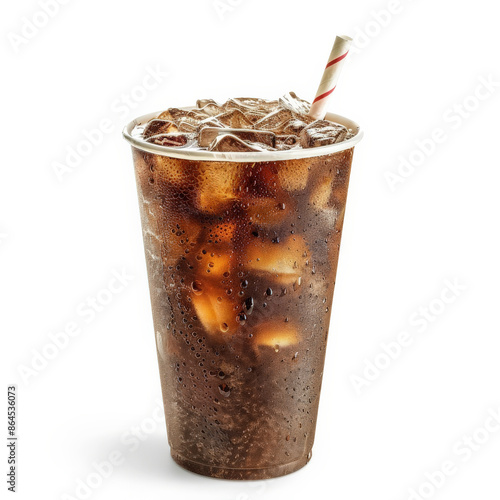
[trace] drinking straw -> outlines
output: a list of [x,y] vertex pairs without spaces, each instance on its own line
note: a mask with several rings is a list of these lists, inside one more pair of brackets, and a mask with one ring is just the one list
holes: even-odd
[[308,115],[316,119],[324,119],[326,112],[326,108],[329,97],[335,89],[346,57],[349,51],[352,40],[349,36],[337,36],[336,38],[315,97],[310,109]]

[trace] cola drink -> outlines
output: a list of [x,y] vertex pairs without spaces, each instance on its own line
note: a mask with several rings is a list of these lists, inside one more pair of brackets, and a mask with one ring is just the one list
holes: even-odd
[[[146,140],[147,120],[139,119],[130,124],[124,136],[132,143],[163,397],[171,455],[178,464],[194,472],[218,478],[237,479],[261,479],[284,475],[303,467],[311,458],[340,244],[354,143],[360,139],[361,132],[353,125],[343,142],[303,149],[299,140],[294,148],[283,150],[241,150],[241,145],[232,153],[195,149],[198,157],[187,143],[174,146]],[[200,104],[214,108],[211,117],[229,112],[213,101],[204,99]],[[212,121],[209,137],[221,141]],[[171,125],[155,122],[152,128],[168,130]],[[230,134],[241,142],[251,136]],[[162,114],[160,120],[168,121],[174,116]],[[190,116],[181,113],[171,123]],[[301,116],[288,116],[287,121],[298,120]],[[138,126],[141,134],[133,136]]]

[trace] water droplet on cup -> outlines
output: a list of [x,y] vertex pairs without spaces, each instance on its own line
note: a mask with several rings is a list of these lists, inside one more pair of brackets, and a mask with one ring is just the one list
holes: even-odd
[[247,311],[248,314],[251,314],[253,311],[254,305],[254,301],[252,297],[248,297],[245,301],[245,307]]
[[218,386],[218,388],[220,393],[225,397],[229,397],[231,389],[224,383],[223,383]]
[[201,280],[200,282],[199,280],[194,280],[191,285],[191,287],[193,291],[196,295],[200,295],[203,293]]

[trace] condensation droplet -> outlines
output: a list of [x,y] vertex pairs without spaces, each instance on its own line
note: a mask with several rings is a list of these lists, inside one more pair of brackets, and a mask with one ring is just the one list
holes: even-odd
[[197,280],[194,280],[191,285],[191,287],[193,291],[196,295],[201,295],[203,292],[202,285],[201,281]]
[[218,386],[218,388],[220,393],[225,397],[229,397],[231,390],[225,383],[223,383]]
[[245,301],[245,307],[247,311],[248,314],[252,314],[254,306],[254,300],[252,297],[248,297]]

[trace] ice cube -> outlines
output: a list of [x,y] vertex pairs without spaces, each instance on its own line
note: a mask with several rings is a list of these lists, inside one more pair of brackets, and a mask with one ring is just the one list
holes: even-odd
[[275,100],[272,108],[270,106],[270,102],[263,99],[255,98],[237,98],[235,99],[230,99],[224,104],[224,108],[226,111],[237,110],[241,111],[246,117],[249,120],[253,123],[263,118],[278,104]]
[[237,331],[239,324],[236,319],[238,309],[242,308],[236,302],[236,301],[227,295],[227,290],[221,287],[216,287],[205,280],[200,279],[196,285],[201,293],[196,292],[191,294],[191,299],[195,309],[197,318],[198,318],[207,332],[212,335],[223,337],[232,335]]
[[266,113],[255,111],[247,111],[246,113],[245,111],[245,116],[250,122],[255,123],[259,121],[265,117]]
[[275,198],[263,198],[253,197],[248,201],[246,211],[249,221],[261,227],[268,229],[272,227],[276,227],[280,225],[290,211],[292,205],[288,197],[286,200],[279,200]]
[[160,134],[152,136],[146,139],[148,142],[164,146],[173,147],[180,147],[192,144],[195,139],[195,135],[187,133],[179,132],[175,132],[177,133]]
[[276,138],[276,148],[283,150],[290,149],[296,146],[299,142],[299,138],[295,135],[277,135]]
[[255,123],[254,126],[255,129],[265,130],[269,130],[277,133],[281,133],[285,125],[292,117],[292,112],[287,109],[280,108],[267,114],[265,117]]
[[170,114],[169,110],[165,110],[157,116],[157,119],[166,120],[170,121],[175,122],[174,116]]
[[261,106],[265,105],[266,101],[260,98],[252,98],[244,97],[242,98],[232,98],[228,99],[224,105],[224,109],[229,110],[237,109],[243,112],[252,111],[258,110]]
[[204,243],[198,250],[195,259],[193,263],[197,273],[200,277],[221,279],[227,273],[231,273],[236,263],[236,257],[234,253],[234,242],[237,225],[235,222],[215,222],[204,227]]
[[307,126],[307,123],[304,121],[296,118],[292,118],[284,125],[283,130],[283,134],[288,134],[299,135],[302,130]]
[[255,111],[261,112],[267,114],[268,114],[279,106],[279,102],[276,100],[262,100],[262,102],[258,103],[254,108]]
[[219,132],[223,134],[228,132],[225,131],[231,130],[226,128],[222,129],[218,127],[205,126],[200,132],[199,141],[200,147],[208,147],[215,139],[219,134]]
[[200,107],[200,112],[202,112],[209,116],[215,116],[219,114],[224,113],[224,109],[222,107],[215,103],[207,103],[206,105],[201,108]]
[[279,180],[277,173],[277,166],[273,163],[259,163],[261,164],[252,165],[247,171],[246,183],[244,191],[247,194],[252,198],[261,198],[265,197],[278,199],[280,192]]
[[206,127],[201,131],[199,141],[201,147],[208,147],[220,134],[230,134],[244,141],[257,142],[265,144],[274,147],[275,139],[275,134],[271,132],[245,129],[217,128],[211,127]]
[[258,241],[247,247],[244,260],[245,269],[255,272],[265,273],[269,275],[269,279],[282,284],[289,284],[300,283],[300,279],[305,267],[308,255],[307,246],[303,238],[296,235],[291,235],[286,240],[273,242],[268,240]]
[[254,100],[248,101],[248,98],[229,98],[222,107],[227,111],[234,110],[236,109],[245,112],[250,110],[254,108],[255,104],[254,105]]
[[311,123],[300,132],[300,143],[303,148],[307,148],[318,147],[343,141],[347,135],[347,129],[342,125],[324,120],[318,120]]
[[310,171],[307,162],[300,160],[289,160],[289,161],[280,163],[278,167],[278,178],[283,189],[293,192],[302,190],[306,188]]
[[264,346],[273,348],[277,352],[282,348],[292,346],[298,343],[299,338],[296,327],[292,324],[283,320],[276,319],[274,320],[266,321],[256,326],[254,330],[254,336],[253,338],[256,346]]
[[234,244],[234,240],[236,231],[238,227],[237,223],[232,221],[228,221],[224,222],[219,221],[206,226],[206,241],[210,244],[219,245],[223,245],[230,246]]
[[214,245],[209,244],[202,246],[206,253],[201,252],[197,255],[196,266],[200,276],[215,278],[222,278],[225,273],[229,273],[235,265],[233,255],[230,247],[226,245]]
[[245,117],[244,113],[238,109],[234,109],[218,115],[215,117],[223,124],[228,127],[233,128],[252,128],[252,123],[249,119]]
[[310,103],[297,97],[297,95],[293,92],[289,92],[279,99],[279,104],[283,107],[295,113],[302,114],[307,114],[310,109]]
[[208,115],[200,110],[201,109],[185,110],[177,108],[170,108],[162,113],[156,118],[177,122],[180,118],[187,117],[199,120],[206,118]]
[[198,109],[196,108],[189,111],[187,116],[194,119],[201,120],[206,118],[210,116],[209,114],[202,109]]
[[224,125],[218,121],[215,117],[210,117],[201,121],[198,126],[198,132],[200,132],[203,128],[207,127],[218,128],[224,128]]
[[209,145],[208,149],[209,151],[230,152],[257,152],[262,151],[262,149],[254,145],[245,142],[236,136],[231,134],[224,134],[216,137],[216,139]]
[[195,133],[196,133],[199,125],[200,121],[192,118],[190,117],[181,117],[177,122],[178,127],[180,132]]
[[187,181],[187,172],[185,163],[181,160],[155,154],[147,153],[143,153],[147,169],[144,180],[153,188],[159,184],[161,185],[165,183],[181,188]]
[[192,250],[197,246],[202,230],[202,226],[199,221],[189,218],[184,217],[183,219],[177,219],[174,221],[170,219],[158,219],[157,223],[161,228],[163,243],[163,253],[173,253],[176,258],[181,258],[184,254],[186,249]]
[[333,182],[332,178],[325,177],[319,181],[313,189],[311,193],[310,199],[310,203],[316,208],[321,210],[325,210],[333,207],[331,200],[333,188],[332,186]]
[[196,203],[198,208],[204,212],[213,214],[218,213],[226,205],[238,199],[239,187],[242,180],[242,170],[240,164],[228,162],[207,162],[199,164],[197,177],[198,185],[195,190],[197,198]]
[[150,137],[154,135],[171,133],[178,131],[178,127],[172,122],[167,120],[157,119],[153,119],[147,123],[144,129],[143,133],[143,137],[146,138]]
[[183,110],[176,108],[170,108],[158,115],[158,119],[163,119],[167,120],[174,121],[178,120],[180,117],[188,115],[189,111]]
[[198,99],[196,103],[197,108],[203,108],[207,105],[209,104],[213,104],[219,106],[219,105],[215,100],[211,99]]

